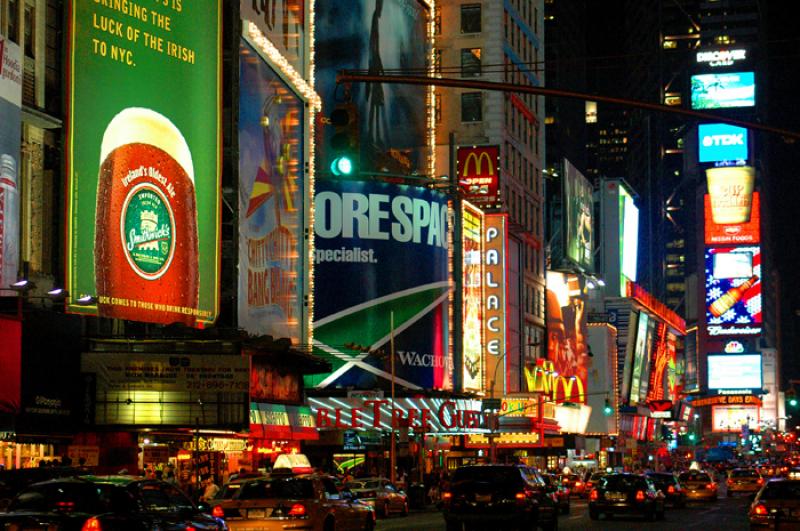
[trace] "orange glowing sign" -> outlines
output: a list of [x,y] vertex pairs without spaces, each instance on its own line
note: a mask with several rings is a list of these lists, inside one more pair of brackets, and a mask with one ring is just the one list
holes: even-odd
[[473,146],[458,148],[457,153],[458,173],[459,183],[466,199],[476,204],[486,205],[495,203],[498,199],[499,167],[499,146]]
[[710,197],[707,193],[704,197],[705,223],[705,241],[706,245],[725,245],[756,244],[760,243],[760,198],[758,192],[753,192],[752,205],[749,221],[744,223],[732,224],[719,224],[715,223],[712,215]]
[[484,337],[486,352],[491,356],[501,356],[505,351],[505,331],[506,325],[505,318],[506,296],[506,264],[507,214],[487,214],[484,219],[484,272],[485,278],[483,295],[484,299]]

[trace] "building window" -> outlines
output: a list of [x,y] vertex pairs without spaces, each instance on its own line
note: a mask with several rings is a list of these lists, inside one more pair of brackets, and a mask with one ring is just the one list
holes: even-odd
[[435,123],[440,124],[442,120],[442,100],[443,98],[441,93],[434,93],[434,117]]
[[7,13],[8,18],[7,23],[7,37],[13,42],[19,44],[19,4],[18,0],[8,0]]
[[478,122],[482,121],[482,92],[467,92],[461,94],[461,122]]
[[24,12],[24,48],[26,57],[33,58],[35,57],[35,38],[34,40],[35,32],[35,8],[31,5],[25,5]]
[[463,77],[476,76],[481,76],[481,48],[465,48],[461,50],[461,74]]
[[481,33],[481,4],[465,4],[461,6],[461,33]]
[[441,35],[442,31],[442,10],[441,5],[436,5],[434,12],[434,31],[435,35]]
[[433,68],[435,73],[440,74],[442,67],[442,49],[434,49],[433,58]]

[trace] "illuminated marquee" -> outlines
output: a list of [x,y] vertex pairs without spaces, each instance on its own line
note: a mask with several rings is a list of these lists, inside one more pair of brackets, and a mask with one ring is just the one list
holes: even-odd
[[457,157],[459,184],[467,200],[477,204],[486,205],[495,203],[498,199],[499,165],[499,146],[484,146],[474,147],[462,147],[457,149]]
[[707,64],[712,67],[729,66],[733,65],[737,61],[742,61],[747,59],[747,49],[731,49],[729,50],[721,50],[701,51],[697,52],[696,59],[697,63],[702,64]]
[[584,403],[586,399],[586,391],[583,381],[575,376],[565,376],[557,374],[552,361],[543,359],[536,359],[536,366],[524,368],[529,391],[534,392],[541,392],[549,399],[556,402],[569,402]]
[[484,333],[486,352],[494,357],[503,355],[505,351],[505,335],[506,279],[505,262],[507,234],[506,214],[494,214],[485,216],[484,235],[484,272],[485,276],[484,291],[484,312],[485,322]]
[[483,258],[482,247],[484,220],[482,212],[468,203],[464,201],[463,220],[463,304],[463,389],[468,390],[481,391],[485,370],[483,329],[484,325],[482,293],[483,289]]

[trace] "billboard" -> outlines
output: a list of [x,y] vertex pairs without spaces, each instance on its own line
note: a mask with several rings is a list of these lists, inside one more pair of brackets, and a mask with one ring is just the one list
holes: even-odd
[[653,348],[651,358],[649,381],[647,397],[647,401],[672,400],[677,396],[677,366],[676,337],[664,322],[658,322],[655,326],[655,332]]
[[464,202],[463,215],[463,300],[463,367],[462,384],[464,390],[481,391],[483,386],[485,368],[483,330],[484,326],[483,313],[483,229],[483,213],[476,208]]
[[717,123],[715,124],[699,124],[698,129],[698,161],[702,163],[712,162],[742,160],[746,161],[748,157],[748,129],[726,124]]
[[755,405],[736,405],[734,406],[727,405],[723,406],[712,406],[712,432],[741,432],[744,425],[747,426],[750,431],[759,431],[760,415],[760,408]]
[[66,155],[68,187],[67,212],[67,260],[66,289],[75,297],[86,294],[97,296],[97,306],[69,305],[70,311],[145,322],[176,323],[201,327],[215,321],[219,305],[219,274],[221,143],[221,2],[212,1],[153,3],[146,8],[128,1],[124,18],[117,3],[78,0],[69,3],[68,24]]
[[697,330],[695,327],[694,329],[687,331],[684,344],[684,357],[685,361],[684,378],[684,392],[689,393],[699,391],[698,365],[699,363],[698,357]]
[[484,219],[483,248],[483,268],[485,279],[483,286],[483,333],[487,365],[486,370],[496,371],[496,366],[503,360],[508,368],[509,378],[513,380],[518,374],[518,365],[511,359],[502,357],[507,355],[506,346],[506,331],[507,327],[506,316],[506,292],[508,284],[506,271],[507,239],[507,214],[485,214]]
[[696,62],[699,64],[706,64],[712,68],[732,66],[737,62],[747,60],[747,48],[732,48],[730,49],[704,50],[696,52]]
[[691,79],[691,109],[722,109],[727,108],[750,107],[755,106],[755,81],[753,72],[734,72],[730,73],[720,73],[693,75]]
[[270,2],[245,0],[240,0],[240,18],[254,23],[265,37],[270,41],[275,48],[301,76],[305,76],[305,62],[304,58],[306,37],[305,30],[306,13],[305,8],[306,2],[299,0],[271,0]]
[[626,297],[626,279],[636,281],[639,232],[639,212],[632,193],[624,181],[620,179],[603,179],[600,188],[600,222],[598,226],[602,232],[603,245],[599,246],[597,250],[603,265],[597,269],[602,270],[607,288],[606,293],[610,296]]
[[628,400],[629,405],[633,406],[643,402],[645,397],[647,396],[650,358],[650,349],[652,342],[652,335],[650,331],[654,326],[654,321],[644,312],[640,312],[638,317],[632,362],[630,393]]
[[563,228],[564,246],[566,258],[576,265],[586,271],[591,271],[593,267],[594,236],[593,231],[593,188],[591,184],[568,160],[564,159],[563,188]]
[[704,210],[705,224],[704,229],[706,245],[731,245],[754,244],[760,243],[760,197],[759,192],[752,192],[752,205],[749,220],[743,223],[723,224],[715,223],[712,213],[710,197],[707,193],[704,197]]
[[760,390],[762,386],[762,356],[758,353],[748,353],[744,354],[709,354],[707,358],[708,372],[708,390],[742,390],[755,389]]
[[389,352],[390,340],[394,336],[397,383],[411,389],[448,387],[452,385],[452,363],[447,342],[449,334],[448,303],[450,286],[448,271],[448,209],[446,195],[429,189],[381,182],[320,180],[316,182],[315,214],[314,333],[315,352],[332,363],[333,373],[306,377],[306,385],[314,387],[351,386],[357,389],[372,389],[391,381]]
[[[731,248],[705,248],[705,290],[706,322],[710,331],[714,325],[722,329],[746,328],[762,324],[761,267],[761,252],[759,246],[744,246]],[[716,335],[712,331],[709,335]]]
[[546,298],[547,358],[553,365],[557,377],[579,380],[581,389],[586,389],[587,383],[588,368],[590,361],[587,348],[587,324],[586,307],[580,278],[576,275],[547,271],[546,278]]
[[738,167],[726,167],[710,168],[706,170],[707,181],[710,199],[711,215],[715,224],[737,224],[749,222],[752,210],[752,201],[755,178],[755,168],[739,165]]
[[[430,46],[428,35],[428,11],[423,2],[400,0],[356,0],[346,3],[346,9],[341,2],[318,2],[314,13],[316,37],[315,48],[316,88],[323,101],[323,112],[330,113],[342,97],[342,88],[336,82],[336,75],[342,70],[364,70],[372,76],[398,69],[426,72]],[[400,168],[404,173],[427,174],[428,135],[433,133],[428,126],[427,87],[392,83],[356,83],[351,88],[352,103],[360,110],[359,124],[362,171],[388,166]],[[324,150],[330,143],[327,137],[319,144],[318,151],[323,167],[327,167]],[[323,135],[333,134],[332,129]]]
[[239,250],[238,325],[249,333],[291,339],[293,344],[302,343],[304,334],[302,280],[307,267],[304,250],[304,228],[304,103],[290,87],[263,61],[252,47],[243,42],[240,46],[239,157]]
[[[621,222],[620,227],[620,242],[622,246],[620,253],[621,275],[631,281],[635,282],[637,278],[637,268],[639,233],[639,209],[635,204],[632,196],[624,187],[619,186],[619,218]],[[621,279],[621,296],[625,296],[625,288],[626,282]]]
[[499,146],[473,146],[471,147],[458,147],[457,152],[457,172],[459,180],[459,185],[465,199],[477,205],[482,205],[490,206],[497,202],[499,187]]
[[19,177],[20,171],[21,111],[22,85],[22,60],[19,46],[0,35],[0,292],[18,279],[20,247],[19,245],[20,199]]
[[[0,318],[0,365],[4,368],[0,373],[0,419],[7,415],[15,415],[20,411],[21,399],[22,355],[22,321]],[[1,419],[0,424],[5,426]]]

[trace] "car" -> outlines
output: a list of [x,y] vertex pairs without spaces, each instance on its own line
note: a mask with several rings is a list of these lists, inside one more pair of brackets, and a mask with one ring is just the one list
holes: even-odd
[[175,486],[164,481],[117,475],[119,476],[87,476],[54,479],[30,485],[14,497],[6,513],[0,513],[0,529],[43,529],[109,531],[150,531],[156,529],[210,531],[224,531],[228,529],[223,519],[205,513]]
[[656,488],[665,496],[665,502],[677,508],[683,508],[686,504],[686,495],[677,478],[674,474],[665,472],[647,472],[646,475],[654,484]]
[[766,528],[771,529],[800,529],[800,480],[780,478],[768,480],[755,497],[749,509],[749,520],[751,530]]
[[398,488],[385,478],[374,477],[372,478],[360,478],[345,482],[343,486],[351,491],[355,497],[365,503],[372,506],[378,514],[384,517],[388,517],[393,513],[398,513],[404,516],[409,515],[409,510],[408,497],[404,491]]
[[589,494],[589,515],[591,520],[596,520],[602,515],[609,517],[617,514],[634,515],[640,515],[650,520],[663,519],[665,511],[665,499],[663,494],[657,490],[652,481],[644,475],[625,473],[614,473],[603,476]]
[[568,487],[559,481],[558,475],[543,473],[542,476],[548,489],[556,495],[557,503],[559,509],[562,514],[569,514],[571,509],[570,496],[570,492]]
[[558,510],[555,495],[547,489],[546,483],[536,469],[520,464],[481,464],[458,467],[453,473],[449,489],[442,493],[442,509],[447,531],[460,530],[464,528],[489,529],[523,526],[528,529],[534,529],[538,526],[547,531],[555,531],[558,527]]
[[679,475],[679,482],[685,494],[687,501],[700,500],[716,500],[718,496],[718,487],[711,474],[704,471],[696,470],[692,470],[683,472]]
[[585,482],[584,487],[584,491],[587,497],[593,488],[606,473],[607,472],[594,472],[589,476]]
[[562,483],[568,487],[572,496],[580,497],[584,494],[585,490],[585,484],[582,478],[577,474],[564,474],[560,476]]
[[742,492],[751,493],[758,492],[764,483],[764,480],[756,470],[748,468],[735,468],[729,471],[726,483],[727,485],[727,496],[730,497],[737,492]]
[[357,500],[348,489],[339,490],[332,476],[314,473],[294,473],[274,470],[269,476],[235,481],[238,486],[231,490],[232,499],[216,498],[212,514],[224,518],[230,530],[273,531],[288,529],[303,529],[317,531],[362,530],[373,531],[376,519],[373,508]]

